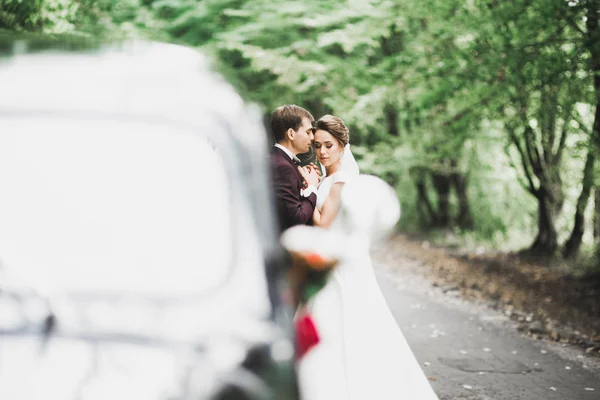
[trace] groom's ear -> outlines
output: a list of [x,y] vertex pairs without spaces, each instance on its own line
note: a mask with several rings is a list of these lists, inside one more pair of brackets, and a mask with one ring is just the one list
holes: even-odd
[[286,137],[291,141],[293,141],[294,140],[295,132],[292,128],[289,128],[286,132]]

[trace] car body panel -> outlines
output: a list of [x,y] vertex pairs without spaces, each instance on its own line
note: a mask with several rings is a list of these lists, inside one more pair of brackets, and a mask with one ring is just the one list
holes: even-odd
[[70,52],[37,46],[31,55],[26,42],[16,40],[0,60],[0,142],[6,145],[0,180],[8,191],[0,215],[7,223],[0,235],[0,258],[4,258],[0,275],[0,366],[0,398],[23,399],[53,398],[108,399],[251,398],[298,398],[294,370],[293,333],[279,296],[283,266],[278,244],[268,182],[266,137],[257,110],[248,107],[229,85],[209,70],[208,62],[194,50],[172,45],[142,42],[113,44]]

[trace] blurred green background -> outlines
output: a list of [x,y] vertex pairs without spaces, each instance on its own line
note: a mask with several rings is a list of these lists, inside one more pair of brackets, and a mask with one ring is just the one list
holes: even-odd
[[38,32],[50,36],[87,36],[110,40],[146,38],[177,43],[200,49],[214,59],[215,68],[227,77],[247,100],[261,104],[266,116],[279,104],[294,103],[309,109],[316,118],[328,112],[341,117],[351,129],[351,143],[363,172],[379,175],[396,187],[404,211],[399,230],[426,235],[468,249],[524,250],[535,255],[568,258],[598,270],[600,247],[600,139],[600,0],[417,0],[317,0],[291,1],[263,0],[0,0],[0,30]]

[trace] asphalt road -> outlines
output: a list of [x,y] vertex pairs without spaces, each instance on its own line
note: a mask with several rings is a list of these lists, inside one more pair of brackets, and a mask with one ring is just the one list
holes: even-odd
[[373,251],[373,262],[380,287],[397,322],[440,400],[600,400],[600,359],[585,354],[583,350],[563,344],[533,339],[521,334],[514,323],[506,316],[482,303],[464,300],[456,290],[444,290],[435,287],[423,277],[419,270],[427,267],[414,260],[406,259],[381,245]]

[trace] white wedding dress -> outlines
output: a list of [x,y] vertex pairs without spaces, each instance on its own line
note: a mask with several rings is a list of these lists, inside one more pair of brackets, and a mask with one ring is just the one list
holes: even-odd
[[[308,310],[312,315],[321,339],[320,343],[306,354],[299,364],[298,371],[303,400],[365,400],[374,399],[437,400],[436,396],[394,319],[377,283],[369,254],[369,244],[367,239],[355,238],[347,247],[347,255],[330,276],[327,285],[308,303]],[[356,175],[351,171],[343,170],[323,179],[318,189],[317,207],[321,209],[333,184],[347,181]],[[336,219],[330,229],[336,229]]]

